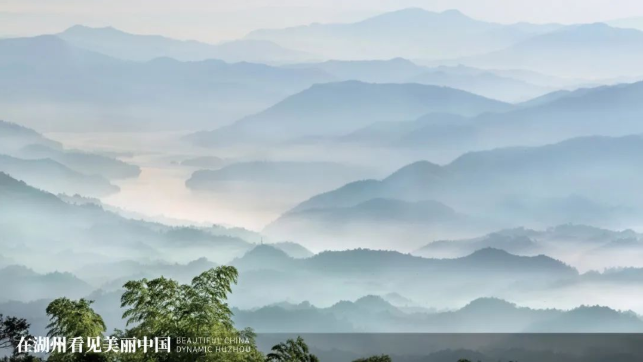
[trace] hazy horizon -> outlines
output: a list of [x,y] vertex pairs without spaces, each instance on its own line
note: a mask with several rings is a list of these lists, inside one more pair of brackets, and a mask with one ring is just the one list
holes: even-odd
[[[160,1],[0,0],[0,349],[4,346],[9,315],[27,319],[33,333],[47,334],[47,306],[63,298],[95,300],[84,306],[105,318],[100,333],[139,333],[126,324],[120,300],[151,299],[144,314],[160,318],[133,327],[169,326],[200,308],[209,313],[190,325],[197,333],[248,328],[263,333],[374,333],[643,333],[643,162],[643,1],[389,0]],[[491,360],[550,361],[542,356],[505,355],[489,357],[439,349],[431,361]],[[321,362],[392,362],[365,360],[333,348]],[[139,298],[127,293],[136,287]]]
[[[477,20],[507,24],[526,22],[538,24],[556,23],[567,24],[604,22],[643,17],[643,4],[635,0],[622,0],[616,1],[599,0],[591,2],[575,0],[553,1],[546,2],[533,0],[530,5],[510,0],[492,0],[493,4],[472,0],[414,0],[392,1],[388,0],[368,1],[359,0],[343,1],[328,1],[312,0],[302,1],[282,0],[267,2],[248,0],[225,3],[200,0],[192,0],[180,2],[139,0],[135,1],[100,3],[71,0],[63,0],[53,3],[40,0],[23,1],[5,0],[0,3],[1,37],[28,36],[58,33],[74,25],[84,25],[94,27],[115,27],[127,32],[138,34],[161,35],[182,40],[196,40],[209,43],[217,43],[242,38],[253,30],[282,28],[320,23],[346,23],[359,21],[388,12],[411,8],[419,8],[429,11],[439,12],[455,9]],[[126,4],[128,10],[124,12],[121,7]]]

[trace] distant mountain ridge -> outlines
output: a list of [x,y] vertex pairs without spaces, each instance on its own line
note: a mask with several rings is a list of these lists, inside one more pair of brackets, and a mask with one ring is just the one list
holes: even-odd
[[491,298],[477,298],[458,310],[430,313],[406,313],[390,304],[380,297],[371,295],[352,301],[342,301],[326,308],[318,308],[306,302],[296,305],[278,304],[253,310],[245,310],[235,309],[235,323],[244,326],[256,326],[258,333],[352,333],[356,332],[403,333],[567,333],[592,331],[617,332],[634,332],[643,330],[643,321],[631,312],[614,310],[609,308],[596,306],[583,306],[570,310],[548,309],[533,309],[519,306],[501,299]]
[[571,77],[602,78],[621,76],[640,76],[641,72],[638,66],[643,59],[643,32],[633,29],[616,28],[602,23],[593,23],[567,26],[557,30],[530,38],[504,49],[484,55],[463,59],[459,59],[455,62],[486,68],[500,68],[509,69],[513,68],[528,69],[555,75]]
[[55,149],[59,149],[63,146],[58,142],[48,139],[34,130],[12,123],[0,120],[0,153],[6,154],[17,151],[31,145],[39,145]]
[[503,112],[488,112],[472,117],[458,118],[445,114],[428,114],[409,122],[401,122],[373,123],[334,140],[342,142],[354,142],[373,145],[426,150],[437,156],[447,154],[449,160],[466,152],[512,146],[541,146],[579,137],[602,136],[618,137],[639,134],[643,134],[643,127],[639,120],[643,115],[643,108],[639,100],[643,93],[643,81],[629,84],[621,84],[591,88],[582,88],[572,92],[558,91],[515,106],[513,109]]
[[471,68],[462,66],[452,67],[438,67],[432,68],[418,65],[401,57],[388,60],[362,60],[344,61],[332,60],[320,63],[305,63],[287,66],[292,68],[303,69],[320,69],[333,76],[339,81],[353,80],[371,83],[417,83],[429,85],[443,86],[462,90],[489,98],[507,102],[512,102],[524,101],[547,93],[557,89],[561,85],[535,85],[521,79],[513,78],[511,72],[504,72]]
[[[391,229],[411,246],[418,241],[403,233],[411,220],[427,213],[419,213],[415,216],[397,212],[384,223],[373,217],[361,221],[357,214],[344,212],[370,200],[393,199],[409,203],[432,200],[443,204],[471,218],[462,220],[452,220],[446,236],[458,232],[471,236],[518,224],[534,228],[569,222],[619,227],[635,221],[641,211],[637,207],[636,185],[643,180],[643,171],[636,155],[643,153],[643,138],[639,136],[620,137],[584,137],[539,147],[513,147],[468,153],[443,166],[424,161],[413,163],[402,168],[381,180],[366,180],[353,182],[333,191],[320,194],[300,204],[269,225],[265,231],[270,235],[295,235],[299,241],[332,240],[337,245],[345,245],[349,240],[332,230],[351,230],[353,238],[361,237],[384,242],[388,235],[384,230]],[[440,239],[440,234],[428,234],[429,227],[422,235]],[[402,217],[406,222],[398,222],[397,216]]]
[[99,175],[108,179],[117,179],[134,178],[139,176],[141,171],[140,167],[123,162],[119,160],[100,155],[74,150],[60,150],[38,145],[31,145],[21,149],[18,153],[19,156],[30,159],[43,159],[45,158],[54,160],[69,167],[87,174],[94,175]]
[[[71,268],[77,269],[87,264],[104,263],[124,259],[114,255],[127,255],[128,260],[161,259],[174,263],[191,261],[203,256],[206,251],[213,262],[222,263],[242,254],[254,245],[237,237],[213,235],[204,230],[189,228],[174,228],[161,224],[124,218],[97,205],[89,204],[71,204],[63,201],[54,195],[34,188],[5,174],[0,172],[0,222],[3,226],[3,237],[0,242],[6,251],[2,254],[13,258],[16,263],[34,265],[46,265],[67,271]],[[76,248],[83,248],[84,252],[75,252]],[[13,247],[20,244],[18,249]]]
[[31,183],[38,187],[54,193],[76,194],[77,193],[90,196],[105,196],[120,191],[119,187],[110,183],[108,180],[100,176],[93,175],[91,176],[80,173],[50,159],[43,159],[25,160],[0,154],[0,172],[7,173],[18,179]]
[[295,259],[289,256],[283,251],[268,245],[258,245],[243,256],[232,261],[232,265],[238,267],[241,272],[247,272],[257,270],[278,270],[292,272],[312,272],[340,276],[346,274],[383,276],[388,274],[399,275],[414,269],[421,273],[437,273],[449,271],[455,275],[459,273],[467,274],[472,272],[497,274],[511,270],[516,273],[574,276],[578,273],[572,268],[558,261],[542,255],[534,257],[522,257],[513,255],[501,250],[489,248],[479,250],[465,257],[453,259],[430,259],[418,257],[393,251],[361,249],[338,251],[325,251],[303,259]]
[[[307,258],[297,259],[290,257],[282,251],[265,244],[256,247],[230,263],[240,271],[239,285],[230,301],[239,308],[257,308],[269,304],[282,302],[285,295],[290,301],[307,300],[326,305],[337,302],[332,298],[351,299],[368,294],[386,294],[395,292],[415,301],[426,300],[428,290],[433,294],[448,293],[449,298],[435,301],[433,307],[442,308],[455,302],[475,298],[482,295],[504,297],[534,288],[538,290],[551,283],[577,281],[579,277],[575,269],[564,263],[542,255],[531,257],[521,257],[496,249],[482,249],[462,258],[448,259],[423,258],[388,250],[357,249],[334,251],[324,251]],[[335,285],[334,293],[319,293]],[[305,288],[314,279],[317,288]],[[469,286],[453,291],[453,285],[464,285]],[[421,310],[411,306],[404,310],[411,312]],[[253,297],[264,295],[259,304]]]
[[[445,166],[441,166],[425,161],[420,161],[401,168],[380,182],[366,181],[359,181],[332,192],[326,193],[303,203],[293,210],[298,212],[305,209],[355,205],[374,197],[390,197],[409,200],[427,199],[436,191],[442,192],[456,185],[450,182],[458,175],[458,182],[464,182],[475,174],[478,182],[477,189],[493,185],[485,183],[501,181],[502,177],[512,174],[516,177],[522,172],[538,174],[540,168],[547,167],[552,178],[551,170],[572,167],[577,168],[579,172],[586,168],[611,165],[614,171],[629,173],[639,169],[626,167],[624,162],[629,162],[633,168],[636,164],[636,150],[643,147],[643,138],[639,136],[626,136],[624,137],[582,137],[540,147],[512,147],[467,153]],[[566,192],[581,194],[583,189],[577,186],[566,185]],[[321,200],[333,199],[343,193],[342,202],[327,204]],[[560,173],[557,177],[562,180],[573,175]],[[513,181],[504,179],[505,186],[510,187]]]
[[[418,8],[409,8],[383,14],[354,23],[346,24],[314,24],[283,29],[270,29],[253,31],[247,35],[246,39],[270,40],[283,46],[324,55],[330,59],[355,60],[358,56],[362,59],[387,59],[398,57],[413,59],[426,59],[449,58],[484,53],[504,48],[535,35],[549,32],[562,27],[556,24],[543,25],[523,24],[502,25],[472,19],[456,10],[449,10],[439,13],[429,11]],[[359,52],[355,53],[355,44],[360,44]]]
[[136,177],[140,174],[140,167],[104,156],[80,151],[65,149],[61,143],[54,141],[31,129],[7,122],[0,121],[0,161],[0,171],[10,174],[14,177],[20,179],[50,192],[69,195],[82,194],[88,196],[103,196],[120,191],[118,187],[112,184],[107,180]]
[[[462,257],[482,248],[495,248],[504,250],[513,254],[531,256],[544,253],[559,260],[565,261],[584,270],[607,270],[596,280],[619,280],[626,282],[632,280],[627,275],[637,275],[639,268],[643,267],[643,263],[638,261],[643,252],[643,236],[632,230],[628,229],[615,231],[586,225],[574,224],[564,224],[542,230],[535,230],[523,228],[516,228],[500,230],[489,234],[469,239],[449,240],[436,240],[414,251],[413,255],[435,258],[444,257],[450,258],[457,257]],[[623,264],[637,267],[629,270],[617,268]],[[587,280],[593,280],[593,271],[588,271]]]
[[61,273],[57,272],[45,274],[39,274],[30,269],[22,266],[13,265],[0,269],[0,288],[4,291],[0,298],[0,302],[6,302],[18,296],[24,301],[32,301],[45,298],[53,298],[59,296],[60,291],[63,290],[69,298],[77,298],[82,297],[91,292],[91,286],[69,273]]
[[215,45],[194,41],[182,41],[156,35],[141,35],[128,33],[111,27],[95,28],[77,25],[55,35],[77,47],[98,52],[117,58],[136,61],[149,61],[156,58],[167,57],[183,61],[199,61],[209,59],[217,59],[229,62],[240,62],[277,63],[313,60],[316,56],[298,51],[283,48],[269,41],[259,40],[238,40]]
[[[193,130],[225,124],[263,109],[286,97],[309,87],[313,84],[331,81],[332,77],[320,70],[291,69],[252,63],[227,63],[220,60],[207,60],[192,62],[182,62],[169,58],[159,58],[146,62],[125,61],[96,52],[76,47],[56,36],[49,35],[30,38],[0,39],[0,102],[8,119],[46,131],[150,129],[157,131],[170,128],[183,127]],[[53,109],[47,122],[33,123],[40,115],[22,104],[43,104]],[[74,115],[81,110],[86,113],[89,106],[93,117],[80,120]],[[191,122],[175,122],[179,116]]]
[[505,103],[489,99],[451,88],[414,84],[372,84],[354,81],[336,83],[318,84],[302,92],[292,96],[257,114],[246,117],[230,125],[211,132],[203,132],[192,135],[188,138],[199,145],[218,144],[229,142],[277,142],[300,137],[340,135],[375,122],[409,120],[430,112],[449,112],[465,115],[476,115],[484,112],[509,110],[511,106]]

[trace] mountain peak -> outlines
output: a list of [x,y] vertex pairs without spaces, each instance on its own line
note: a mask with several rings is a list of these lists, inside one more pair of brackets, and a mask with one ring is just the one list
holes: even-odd
[[272,246],[264,244],[260,244],[251,249],[242,256],[233,260],[230,264],[242,270],[248,271],[251,270],[262,270],[288,268],[296,260],[291,257],[284,251]]
[[292,259],[287,253],[280,249],[270,245],[264,244],[260,244],[255,247],[246,253],[242,258],[245,259],[251,258],[249,259],[260,258],[281,259],[283,258],[288,259]]
[[358,299],[354,303],[355,305],[369,310],[375,312],[391,311],[395,311],[397,309],[393,305],[381,297],[374,295],[367,295]]
[[583,24],[566,26],[558,30],[527,40],[524,44],[537,44],[542,43],[549,46],[552,42],[564,45],[575,43],[576,46],[585,45],[596,45],[597,40],[609,45],[624,44],[631,45],[632,43],[640,43],[643,38],[643,32],[633,29],[616,28],[604,23],[592,23],[588,24]]
[[32,277],[38,274],[30,268],[20,265],[11,265],[4,268],[0,269],[0,275],[7,278],[7,279],[11,278],[22,277]]
[[423,160],[422,161],[418,161],[403,167],[398,170],[386,178],[386,181],[420,180],[423,182],[440,176],[442,172],[442,166]]
[[459,311],[473,311],[478,312],[505,311],[515,309],[516,305],[507,301],[503,299],[487,297],[485,298],[479,298],[472,301],[465,306]]
[[109,33],[118,34],[126,34],[126,33],[118,29],[111,26],[99,27],[93,27],[80,24],[76,24],[68,28],[61,33],[66,35],[73,34],[83,34],[92,32],[94,33],[111,34]]
[[448,10],[441,12],[434,12],[422,8],[414,7],[412,8],[407,8],[381,14],[377,16],[364,20],[362,23],[380,23],[389,25],[394,24],[398,24],[402,26],[425,24],[430,21],[461,21],[483,23],[468,17],[459,11],[454,9]]
[[442,12],[441,14],[445,16],[456,17],[466,17],[464,18],[468,17],[465,15],[460,11],[456,9],[450,9]]
[[370,305],[383,305],[390,306],[390,303],[389,303],[384,299],[380,296],[374,295],[367,295],[360,298],[355,301],[355,304]]
[[495,248],[487,247],[488,248],[483,248],[476,251],[466,257],[467,258],[481,260],[488,260],[503,259],[509,257],[513,255],[503,250]]

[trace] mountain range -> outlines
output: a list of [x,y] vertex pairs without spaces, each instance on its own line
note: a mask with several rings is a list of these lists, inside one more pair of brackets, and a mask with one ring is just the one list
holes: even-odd
[[12,123],[0,120],[0,153],[7,154],[18,151],[28,146],[34,145],[38,145],[55,149],[63,148],[61,144],[55,141],[49,139],[34,130]]
[[[393,251],[361,249],[338,251],[325,251],[303,259],[293,259],[282,251],[267,245],[260,245],[230,263],[240,271],[239,283],[231,297],[231,303],[241,308],[253,308],[280,302],[278,296],[288,295],[288,300],[307,300],[325,305],[334,298],[354,298],[368,294],[384,294],[396,292],[418,301],[426,300],[432,294],[450,291],[448,300],[452,302],[489,295],[517,293],[524,288],[532,288],[557,281],[577,279],[576,270],[558,261],[542,255],[533,257],[520,257],[495,249],[482,249],[462,258],[450,259],[427,259]],[[463,283],[469,287],[454,291],[452,287]],[[305,288],[311,280],[315,280],[316,288]],[[264,295],[261,303],[254,302],[259,295]],[[435,301],[432,305],[439,307],[444,305]],[[321,292],[332,287],[333,293]]]
[[112,184],[106,179],[101,176],[95,175],[86,175],[73,170],[62,164],[51,159],[33,159],[27,160],[4,155],[0,155],[0,172],[9,174],[16,178],[29,183],[44,190],[54,193],[71,194],[80,194],[99,197],[109,195],[120,191],[119,187]]
[[410,8],[383,14],[354,23],[338,24],[314,24],[289,28],[256,30],[248,34],[244,39],[267,40],[286,47],[323,55],[327,58],[343,60],[378,59],[388,59],[396,57],[402,57],[410,59],[437,59],[452,58],[484,53],[505,48],[522,40],[561,28],[558,24],[539,25],[523,23],[504,25],[475,20],[456,10],[450,10],[438,13],[416,8]]
[[446,112],[471,116],[485,112],[510,110],[511,105],[450,88],[415,84],[373,84],[354,81],[315,85],[304,91],[292,96],[257,114],[246,117],[230,125],[211,132],[199,132],[187,138],[200,145],[216,145],[234,142],[276,142],[305,137],[336,136],[370,124],[375,122],[411,120],[429,112]]
[[118,187],[110,183],[111,179],[133,178],[138,176],[140,172],[139,167],[106,156],[74,150],[67,149],[60,143],[45,137],[34,130],[4,121],[0,121],[0,166],[0,171],[7,173],[17,178],[49,192],[71,195],[81,194],[89,196],[105,196],[119,191]]
[[21,149],[18,153],[19,156],[26,159],[50,159],[60,163],[72,169],[91,175],[98,175],[108,179],[121,179],[138,177],[141,171],[140,167],[116,159],[101,155],[84,152],[76,150],[61,150],[39,145],[30,145]]
[[[421,161],[402,168],[380,182],[369,180],[355,182],[334,191],[320,195],[303,203],[292,211],[331,207],[351,206],[378,197],[391,197],[404,200],[420,200],[433,197],[449,205],[447,194],[451,190],[457,193],[467,190],[468,194],[476,199],[486,198],[485,193],[495,190],[493,195],[498,203],[498,192],[505,195],[563,196],[573,194],[599,199],[617,201],[627,203],[629,196],[622,195],[633,188],[634,180],[622,179],[619,187],[615,187],[613,177],[639,177],[640,172],[636,158],[637,150],[643,146],[643,140],[640,136],[606,137],[597,136],[576,138],[558,143],[537,147],[511,147],[467,153],[448,164],[443,166]],[[539,179],[539,184],[530,183],[526,179],[535,174],[545,174],[550,176]],[[596,195],[597,190],[622,197],[613,198]],[[598,170],[610,173],[610,183],[605,179]],[[585,185],[577,183],[581,178]],[[553,172],[564,169],[568,171],[564,172]],[[475,184],[470,183],[475,179]]]
[[639,100],[643,93],[643,82],[580,89],[573,91],[558,91],[515,106],[515,108],[504,112],[489,112],[470,118],[456,117],[451,114],[428,114],[409,122],[373,122],[368,126],[354,130],[336,140],[343,142],[352,141],[363,144],[422,149],[438,156],[442,153],[458,155],[468,151],[489,149],[508,146],[517,146],[542,145],[582,136],[620,136],[643,133],[643,128],[638,120],[643,114]]
[[[77,47],[56,36],[49,35],[30,38],[0,39],[0,94],[6,117],[25,125],[30,125],[44,131],[143,129],[176,129],[177,125],[190,129],[209,128],[231,122],[241,117],[261,110],[290,95],[307,88],[312,84],[330,81],[332,77],[319,70],[283,68],[251,63],[227,63],[220,60],[206,60],[194,62],[182,62],[169,58],[158,58],[145,62],[126,61]],[[47,122],[32,123],[41,118],[38,109],[49,109]],[[93,117],[78,117],[77,115],[90,110]],[[191,121],[176,123],[177,118]]]
[[612,27],[601,23],[568,26],[530,38],[501,50],[467,59],[459,59],[454,62],[483,68],[518,69],[528,69],[559,76],[589,78],[605,78],[621,76],[642,76],[641,69],[637,66],[643,59],[643,32],[639,30]]
[[353,301],[342,301],[326,308],[318,308],[306,302],[298,304],[281,303],[253,310],[243,310],[235,309],[235,323],[241,327],[253,326],[258,333],[446,333],[573,333],[602,330],[607,325],[610,332],[635,332],[643,330],[643,322],[640,317],[631,312],[623,312],[604,307],[594,306],[582,306],[571,310],[543,309],[535,309],[519,307],[512,303],[494,298],[479,298],[456,310],[431,313],[406,313],[377,296],[370,295]]
[[28,268],[21,266],[13,265],[0,269],[0,289],[4,290],[0,298],[0,302],[6,302],[10,300],[18,300],[17,297],[21,300],[29,301],[47,298],[54,298],[60,295],[60,291],[64,290],[65,295],[71,298],[81,298],[91,292],[91,286],[69,273],[57,273],[39,274]]
[[[489,98],[507,102],[519,102],[534,98],[550,92],[563,86],[571,87],[577,84],[572,81],[564,83],[556,79],[548,79],[543,76],[534,75],[530,77],[519,72],[506,72],[473,68],[460,65],[452,67],[444,66],[430,68],[432,67],[421,66],[402,58],[396,58],[388,60],[346,61],[332,60],[320,63],[306,63],[287,66],[292,68],[303,69],[319,69],[331,75],[339,81],[353,80],[370,83],[416,83],[449,87],[462,90]],[[538,85],[528,82],[533,81],[543,84]],[[520,78],[527,78],[530,80],[524,80]]]
[[312,208],[286,213],[264,228],[263,232],[269,236],[281,238],[287,235],[305,243],[310,247],[323,243],[324,247],[331,250],[348,248],[367,243],[372,248],[392,248],[398,250],[407,250],[406,246],[432,237],[436,238],[445,235],[466,235],[481,227],[481,221],[461,213],[442,203],[432,200],[406,201],[390,198],[374,198],[351,206]]
[[281,29],[269,29],[253,31],[245,38],[271,41],[286,47],[324,54],[328,59],[341,60],[387,59],[398,57],[417,60],[432,60],[433,65],[449,64],[453,65],[462,64],[489,69],[524,69],[564,77],[594,79],[624,76],[641,76],[638,64],[643,56],[643,33],[640,26],[631,26],[615,23],[576,24],[572,25],[519,23],[515,24],[496,24],[473,19],[456,10],[450,10],[438,13],[412,8],[382,14],[356,23],[340,24],[317,24]]
[[576,137],[597,135],[616,136],[643,133],[643,128],[638,120],[643,114],[639,100],[643,92],[643,82],[580,89],[573,91],[558,91],[515,106],[491,100],[449,88],[415,84],[371,84],[351,81],[314,86],[261,112],[214,131],[197,133],[187,138],[195,144],[209,146],[220,146],[237,142],[265,143],[297,139],[309,141],[318,139],[330,146],[337,143],[354,142],[363,144],[427,150],[432,155],[458,155],[468,151],[520,145],[541,145]]
[[[389,216],[384,224],[376,217],[376,213],[382,213],[391,202],[374,204],[382,208],[377,211],[369,206],[370,214],[358,213],[359,206],[369,201],[382,199],[403,201],[402,206],[429,200],[440,203],[474,219],[457,222],[450,229],[451,233],[475,232],[477,224],[484,226],[476,230],[478,234],[488,227],[532,226],[543,227],[567,222],[588,223],[599,226],[613,226],[619,228],[635,220],[638,214],[636,190],[643,177],[643,171],[636,155],[643,151],[643,139],[639,136],[616,137],[585,137],[539,147],[514,147],[468,153],[443,166],[424,161],[414,163],[400,169],[381,181],[373,180],[356,181],[333,191],[320,194],[302,203],[283,215],[265,229],[267,234],[275,237],[289,235],[304,243],[327,242],[333,239],[334,245],[348,246],[348,234],[353,240],[372,239],[388,228],[402,233],[412,221],[430,213],[421,213],[390,211],[405,219]],[[350,230],[350,233],[333,233],[334,230]],[[408,244],[420,241],[408,239]],[[385,233],[383,239],[390,235]],[[433,234],[434,239],[440,236]]]
[[[643,32],[634,19],[592,24],[502,24],[476,20],[456,10],[437,12],[414,8],[390,12],[352,23],[319,24],[252,31],[242,39],[215,44],[77,25],[55,34],[0,39],[0,117],[17,123],[0,121],[0,314],[27,318],[35,335],[47,333],[46,304],[58,297],[90,299],[107,324],[107,335],[126,328],[120,304],[125,282],[162,277],[186,284],[205,271],[227,264],[239,271],[226,296],[237,328],[254,327],[263,351],[295,334],[313,333],[306,341],[322,361],[347,362],[386,351],[395,362],[511,361],[532,362],[621,362],[637,360],[621,352],[643,339],[643,236],[638,227],[643,216],[643,101]],[[616,358],[600,347],[612,336],[576,333],[624,333]],[[541,337],[557,343],[555,350],[525,348],[540,343]],[[458,338],[470,338],[469,345],[453,347]],[[591,339],[589,359],[579,353]]]
[[[0,223],[3,227],[2,247],[4,256],[13,258],[15,262],[42,270],[50,270],[73,271],[69,268],[79,268],[84,265],[124,260],[162,259],[172,262],[187,262],[205,256],[217,263],[222,263],[244,253],[253,245],[237,237],[214,235],[204,230],[187,228],[174,228],[162,224],[124,218],[116,213],[107,211],[100,206],[91,204],[70,204],[51,194],[35,189],[0,172]],[[38,224],[38,228],[31,227]]]
[[316,56],[298,51],[284,48],[270,41],[258,40],[238,40],[214,45],[195,41],[183,41],[156,35],[141,35],[128,33],[111,27],[95,28],[77,25],[55,35],[76,47],[93,51],[121,59],[144,62],[159,58],[167,57],[182,61],[200,61],[208,59],[217,59],[228,62],[277,63],[304,61],[314,60]]
[[611,276],[616,280],[623,276],[636,274],[635,269],[627,270],[617,268],[620,266],[643,267],[643,263],[637,261],[643,253],[643,238],[635,231],[627,229],[618,231],[608,230],[586,225],[574,224],[566,224],[541,230],[537,230],[522,228],[506,229],[470,239],[450,240],[436,240],[414,251],[414,255],[434,258],[447,257],[445,258],[462,257],[482,248],[495,248],[519,255],[537,255],[543,253],[584,270],[604,270],[612,267],[610,276],[606,275],[601,280],[608,280]]

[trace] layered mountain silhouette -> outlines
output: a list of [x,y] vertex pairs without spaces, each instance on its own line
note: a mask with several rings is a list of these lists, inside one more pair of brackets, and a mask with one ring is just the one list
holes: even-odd
[[[342,81],[353,80],[371,83],[416,83],[449,87],[462,90],[490,98],[508,102],[524,101],[548,93],[562,85],[553,81],[547,80],[542,82],[552,82],[557,85],[548,84],[544,86],[531,84],[527,81],[512,78],[511,72],[490,71],[462,66],[448,67],[444,66],[433,68],[418,65],[401,57],[389,60],[343,61],[332,60],[321,63],[307,63],[290,66],[297,69],[307,68],[320,69]],[[522,75],[517,73],[518,78]]]
[[443,86],[462,90],[494,99],[510,102],[516,102],[525,101],[542,95],[551,92],[552,88],[536,86],[523,81],[497,75],[492,72],[481,71],[474,74],[460,74],[451,72],[447,69],[439,71],[428,71],[408,79],[406,82]]
[[458,62],[473,66],[510,69],[512,68],[529,69],[550,74],[569,77],[605,78],[628,75],[633,76],[640,76],[641,72],[638,65],[643,59],[643,34],[640,30],[617,28],[601,23],[569,26],[531,38],[493,53],[465,60],[460,59]]
[[541,230],[518,228],[501,230],[486,235],[468,239],[452,240],[439,240],[431,242],[413,252],[414,255],[433,258],[440,257],[462,257],[482,248],[495,248],[519,255],[535,255],[543,253],[558,259],[586,269],[599,269],[612,268],[604,274],[593,272],[588,272],[585,280],[610,281],[616,281],[629,282],[634,281],[626,275],[636,275],[638,269],[627,270],[613,267],[621,265],[643,266],[635,261],[643,252],[643,240],[639,234],[630,229],[616,231],[598,228],[586,225],[572,224],[566,224]]
[[244,253],[254,245],[236,237],[215,235],[204,230],[193,228],[174,228],[161,224],[129,219],[124,218],[97,205],[89,204],[78,205],[66,203],[54,195],[35,189],[0,172],[0,222],[3,226],[3,238],[0,242],[6,251],[3,255],[13,258],[16,263],[31,265],[45,265],[69,272],[71,267],[78,268],[86,264],[102,263],[127,259],[135,261],[145,259],[161,259],[172,262],[188,262],[204,256],[217,263],[222,263]]
[[[176,129],[178,117],[190,122],[179,122],[184,127],[195,129],[221,125],[261,110],[290,95],[305,89],[315,83],[330,81],[332,77],[320,70],[283,68],[251,63],[227,63],[220,60],[206,60],[195,62],[182,62],[169,58],[158,58],[145,62],[124,61],[96,52],[76,47],[58,37],[49,35],[30,38],[0,39],[0,79],[2,102],[6,115],[23,124],[35,126],[34,119],[39,119],[38,114],[18,104],[39,104],[54,109],[46,124],[38,124],[38,130],[98,130],[139,129],[152,126],[155,132],[168,127]],[[76,115],[89,109],[92,113],[91,119],[82,118],[82,124]],[[216,120],[211,114],[217,114]]]
[[264,228],[264,233],[276,237],[289,236],[313,245],[317,242],[323,242],[325,247],[331,249],[351,247],[355,244],[345,244],[345,238],[349,235],[360,240],[370,240],[370,247],[393,247],[393,243],[381,244],[384,238],[392,241],[398,238],[405,240],[394,249],[402,248],[418,239],[424,239],[429,235],[436,236],[456,230],[462,231],[476,228],[481,222],[459,212],[442,203],[430,200],[414,201],[412,202],[389,198],[373,198],[352,206],[320,208],[313,208],[284,214],[277,220]]
[[421,146],[430,144],[434,146],[443,146],[452,139],[461,139],[472,133],[470,119],[462,115],[438,112],[431,112],[412,121],[402,122],[396,122],[386,121],[374,123],[362,128],[360,128],[338,138],[337,141],[344,143],[354,143],[369,146],[409,147]]
[[[537,25],[524,23],[508,25],[495,24],[472,19],[456,10],[450,10],[439,13],[432,12],[417,8],[410,8],[383,14],[356,23],[340,24],[315,24],[283,29],[271,29],[252,31],[245,39],[269,40],[286,47],[324,55],[331,59],[387,59],[398,57],[413,59],[443,59],[484,53],[505,48],[535,35],[549,32],[561,28],[557,24]],[[358,43],[359,51],[355,51]]]
[[26,160],[4,155],[0,155],[0,171],[11,175],[11,176],[53,193],[74,194],[81,194],[91,196],[104,196],[115,193],[119,191],[119,187],[112,184],[106,179],[100,176],[94,175],[86,175],[73,170],[62,164],[51,159],[38,159]]
[[13,265],[0,269],[0,287],[4,292],[0,296],[0,302],[6,302],[10,300],[31,301],[46,298],[53,298],[57,297],[63,293],[70,298],[79,298],[91,293],[91,286],[69,273],[60,273],[56,272],[52,273],[42,274],[37,273],[30,269],[22,266]]
[[[296,259],[269,245],[260,245],[230,263],[240,271],[239,285],[230,301],[240,308],[255,308],[283,301],[278,295],[287,295],[290,301],[305,300],[321,304],[334,303],[333,298],[351,299],[368,294],[386,294],[395,292],[413,300],[424,300],[430,295],[449,293],[447,298],[431,305],[439,307],[485,295],[507,296],[561,281],[578,281],[578,271],[563,263],[545,256],[524,257],[513,255],[498,249],[482,249],[464,257],[452,259],[435,259],[418,257],[393,251],[362,249],[335,251],[324,251],[307,258]],[[427,312],[423,308],[403,308],[407,312]],[[311,280],[315,280],[316,288],[304,288]],[[258,295],[264,295],[261,303],[253,302]],[[334,286],[333,293],[320,293]],[[454,285],[467,285],[466,288],[453,289]]]
[[12,123],[0,120],[0,153],[7,154],[15,152],[32,145],[38,145],[55,149],[63,148],[61,144],[45,137],[34,130]]
[[[332,230],[350,229],[353,237],[367,232],[377,236],[378,231],[401,225],[398,218],[388,217],[386,225],[376,218],[370,218],[369,228],[349,228],[358,219],[356,214],[344,212],[370,200],[393,199],[411,203],[428,200],[440,202],[466,215],[484,219],[486,226],[532,225],[541,227],[568,222],[591,222],[597,225],[620,225],[626,220],[633,220],[638,216],[636,190],[643,175],[637,156],[643,149],[643,139],[638,135],[617,138],[603,137],[579,138],[541,147],[518,147],[468,153],[443,166],[425,162],[419,162],[406,166],[382,180],[365,180],[348,184],[336,190],[318,195],[302,203],[270,225],[266,230],[273,235],[286,235],[292,232],[301,240],[308,239],[320,240],[332,235]],[[408,217],[409,221],[427,213],[417,213],[418,216]],[[330,235],[319,234],[325,229],[330,230]],[[473,224],[460,223],[462,229]],[[404,228],[398,227],[402,233]]]
[[79,194],[91,196],[103,196],[119,191],[118,187],[110,183],[108,179],[136,177],[141,173],[139,167],[105,156],[74,150],[67,150],[59,143],[49,139],[31,129],[11,123],[0,121],[0,159],[4,162],[0,162],[0,171],[4,172],[53,193],[62,193],[70,195]]
[[141,171],[139,167],[103,155],[93,154],[75,150],[60,150],[38,145],[30,145],[20,150],[18,154],[20,157],[28,159],[51,159],[77,171],[92,175],[99,175],[108,179],[118,179],[138,177]]
[[[506,112],[487,113],[465,119],[453,117],[449,115],[426,115],[411,122],[386,123],[378,125],[374,122],[365,128],[348,133],[345,137],[350,140],[352,133],[363,133],[356,140],[362,143],[428,149],[435,151],[450,151],[456,154],[474,150],[488,149],[507,146],[541,145],[576,137],[600,135],[611,136],[620,136],[643,133],[643,128],[638,121],[643,113],[639,99],[643,92],[643,82],[580,89],[572,92],[557,92],[532,100]],[[370,139],[368,133],[374,135]]]
[[233,142],[273,142],[305,137],[312,137],[340,135],[376,122],[410,120],[430,112],[445,112],[471,116],[490,111],[504,111],[510,109],[510,105],[451,88],[414,84],[372,84],[353,81],[317,85],[284,100],[260,113],[244,118],[230,125],[211,132],[200,132],[188,138],[199,145],[215,145]]
[[209,59],[217,59],[230,62],[279,63],[313,60],[315,56],[294,50],[286,49],[270,41],[258,40],[238,40],[215,45],[194,41],[183,41],[156,35],[141,35],[128,33],[111,27],[95,28],[80,25],[76,25],[56,35],[58,37],[77,47],[97,52],[121,59],[145,62],[157,58],[167,57],[183,61],[199,61]]
[[308,258],[314,255],[311,251],[299,244],[294,242],[286,241],[285,242],[271,243],[270,246],[272,246],[283,251],[288,255],[293,258]]
[[353,301],[342,301],[326,308],[319,308],[306,302],[299,304],[280,303],[255,310],[243,310],[235,309],[235,323],[245,327],[256,326],[258,332],[263,333],[297,332],[302,333],[352,333],[356,332],[403,333],[514,333],[528,332],[535,333],[568,333],[603,330],[602,326],[608,326],[606,330],[613,332],[631,333],[643,330],[643,321],[632,312],[621,312],[605,307],[583,306],[570,310],[546,309],[533,309],[519,306],[501,299],[491,298],[479,298],[456,310],[432,313],[405,313],[378,296],[371,295]]
[[116,291],[121,290],[123,285],[130,280],[136,280],[144,278],[153,279],[162,276],[176,280],[182,283],[188,283],[197,275],[217,266],[217,264],[210,261],[205,258],[200,258],[185,264],[171,263],[160,261],[147,262],[141,261],[125,260],[88,265],[73,271],[77,275],[81,275],[83,279],[92,284],[95,288],[99,288],[104,291]]

